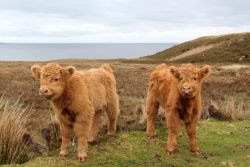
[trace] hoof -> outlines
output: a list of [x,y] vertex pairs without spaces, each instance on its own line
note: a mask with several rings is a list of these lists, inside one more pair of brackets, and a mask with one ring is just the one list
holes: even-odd
[[150,133],[152,134],[147,134],[147,138],[150,140],[155,138],[155,134],[153,133],[154,134]]
[[60,153],[59,156],[61,159],[67,159],[68,155],[69,154],[64,154]]
[[89,138],[88,141],[88,143],[95,143],[96,142],[96,138]]
[[87,142],[91,145],[97,145],[98,144],[97,140],[93,140],[95,141],[89,141]]
[[167,151],[167,155],[171,156],[174,152],[175,151],[171,151],[167,150],[166,153]]
[[193,152],[197,155],[200,156],[198,155],[202,155],[202,154],[200,150],[194,150],[196,151],[191,151]]
[[109,131],[108,134],[110,136],[115,136],[116,132],[117,131]]
[[155,138],[155,136],[147,136],[148,139],[151,140]]
[[87,158],[87,154],[85,153],[78,153],[77,158],[77,160],[81,162],[85,162]]
[[[174,149],[167,149],[166,151],[167,155],[171,156],[172,155],[173,155],[176,150]],[[177,151],[178,151],[178,150],[177,149]]]

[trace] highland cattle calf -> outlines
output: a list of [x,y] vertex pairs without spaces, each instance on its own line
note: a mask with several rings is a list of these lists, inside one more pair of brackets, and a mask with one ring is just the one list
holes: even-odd
[[195,152],[196,154],[200,154],[200,151],[196,141],[196,129],[197,123],[200,117],[201,109],[201,87],[203,79],[209,75],[210,71],[210,66],[204,66],[203,68],[199,68],[191,64],[185,64],[177,68],[173,66],[168,67],[164,64],[161,64],[152,72],[150,80],[149,85],[146,104],[147,120],[147,134],[148,138],[154,137],[155,133],[155,127],[154,122],[157,115],[159,106],[165,109],[165,115],[166,117],[168,130],[167,145],[166,151],[168,155],[172,154],[176,148],[176,137],[180,128],[180,121],[183,120],[185,124],[186,131],[189,139],[189,144],[192,152]]
[[91,142],[95,140],[97,136],[102,112],[106,112],[109,119],[108,134],[114,135],[116,131],[116,123],[119,112],[119,100],[116,89],[116,81],[112,70],[109,65],[106,64],[97,69],[78,71],[73,66],[63,67],[58,64],[50,63],[42,67],[36,65],[32,66],[31,70],[34,77],[40,81],[40,85],[39,94],[47,99],[50,103],[60,127],[62,141],[61,146],[60,156],[65,158],[69,154],[70,144],[73,132],[77,138],[77,159],[81,161],[85,161],[87,154],[88,141]]

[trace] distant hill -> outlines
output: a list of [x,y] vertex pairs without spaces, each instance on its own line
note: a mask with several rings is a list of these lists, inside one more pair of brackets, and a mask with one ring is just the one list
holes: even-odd
[[153,55],[147,56],[143,58],[156,59],[163,59],[168,61],[179,62],[250,62],[250,33],[235,33],[237,34],[232,34],[216,36],[209,36],[203,37],[177,45],[163,51],[157,53]]

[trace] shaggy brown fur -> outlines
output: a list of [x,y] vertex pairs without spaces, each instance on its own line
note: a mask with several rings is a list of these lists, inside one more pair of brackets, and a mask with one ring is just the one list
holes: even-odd
[[185,64],[178,68],[173,66],[169,67],[168,68],[165,64],[161,64],[152,72],[151,76],[148,90],[146,106],[147,116],[147,137],[152,138],[155,134],[155,127],[154,122],[157,115],[159,106],[163,107],[166,111],[165,114],[167,122],[168,132],[167,146],[166,151],[169,155],[173,153],[176,147],[176,136],[180,128],[180,120],[183,120],[185,124],[187,134],[189,139],[189,143],[191,150],[197,154],[200,154],[199,148],[196,142],[196,126],[198,121],[200,117],[201,107],[201,88],[202,80],[208,75],[210,71],[210,67],[206,66],[200,69],[195,66],[191,64]]
[[100,121],[101,112],[106,111],[109,121],[108,133],[111,135],[115,134],[116,130],[116,123],[119,112],[119,98],[117,94],[115,77],[110,66],[106,64],[97,69],[93,69],[82,71],[78,71],[73,67],[69,66],[67,67],[63,67],[58,64],[51,63],[41,67],[35,64],[31,69],[33,76],[40,81],[40,87],[39,94],[45,97],[49,100],[59,124],[62,140],[60,155],[61,157],[65,157],[69,154],[70,143],[73,131],[78,140],[77,155],[77,159],[84,162],[87,156],[86,152],[88,145],[88,141],[93,141],[96,139],[98,132],[98,128]]

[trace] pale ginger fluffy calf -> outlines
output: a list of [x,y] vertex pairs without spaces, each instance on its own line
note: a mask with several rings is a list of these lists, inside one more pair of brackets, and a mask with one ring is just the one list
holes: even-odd
[[196,141],[196,129],[197,123],[200,117],[201,109],[201,87],[203,79],[209,75],[210,70],[210,66],[204,66],[203,68],[199,68],[191,64],[184,64],[178,68],[173,66],[169,67],[168,68],[165,64],[161,64],[152,72],[149,84],[146,106],[147,118],[147,136],[150,138],[154,137],[155,133],[155,127],[154,122],[158,112],[159,106],[165,109],[165,114],[167,122],[168,131],[167,146],[166,151],[168,155],[172,154],[176,148],[176,137],[180,128],[180,121],[183,120],[185,124],[186,131],[189,139],[189,143],[191,150],[197,154],[200,154],[200,151]]
[[119,113],[119,98],[116,89],[116,81],[112,70],[108,64],[106,64],[97,69],[93,69],[81,71],[77,71],[73,66],[63,67],[58,64],[50,63],[42,67],[36,65],[32,66],[31,70],[34,77],[40,81],[40,85],[39,94],[49,100],[51,106],[59,123],[62,139],[60,155],[62,157],[66,157],[69,153],[71,138],[74,132],[78,140],[77,153],[77,159],[81,161],[85,161],[87,154],[88,141],[92,142],[96,139],[98,132],[98,126],[100,122],[101,113],[105,111],[109,119],[108,134],[113,135],[116,131],[116,123]]

